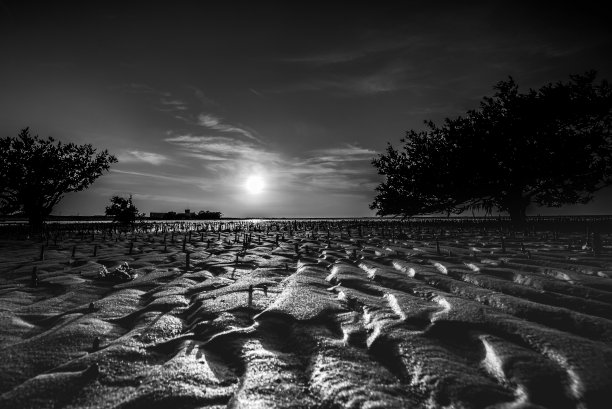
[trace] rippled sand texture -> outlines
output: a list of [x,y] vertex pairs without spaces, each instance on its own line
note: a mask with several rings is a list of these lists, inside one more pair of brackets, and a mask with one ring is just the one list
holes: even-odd
[[[330,231],[288,230],[253,232],[246,254],[241,254],[245,232],[194,232],[183,253],[183,233],[164,245],[162,235],[137,234],[130,254],[130,241],[113,237],[67,237],[45,248],[44,260],[40,260],[41,242],[2,240],[0,244],[0,408],[100,407],[143,408],[296,408],[520,407],[579,408],[609,407],[612,390],[612,253],[610,236],[603,236],[604,252],[597,256],[580,247],[585,238],[579,234],[556,237],[544,232],[505,238],[503,249],[499,232],[476,230],[405,230],[400,239],[373,229]],[[96,278],[101,265],[111,270],[126,261],[139,275],[133,282],[115,283]],[[39,283],[35,288],[31,276],[35,266]]]

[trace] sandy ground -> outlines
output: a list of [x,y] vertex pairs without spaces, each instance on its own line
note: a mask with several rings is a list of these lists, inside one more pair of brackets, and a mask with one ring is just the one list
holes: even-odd
[[[612,252],[609,236],[604,236],[604,252],[598,256],[580,246],[585,242],[581,235],[553,237],[551,232],[501,239],[498,232],[475,230],[411,230],[393,238],[377,229],[322,231],[252,232],[244,253],[245,232],[208,232],[168,236],[141,233],[129,238],[65,236],[45,247],[42,261],[40,241],[0,239],[0,408],[223,408],[346,408],[413,407],[586,408],[609,407],[612,388]],[[102,265],[111,273],[125,261],[138,277],[125,283],[99,277]]]

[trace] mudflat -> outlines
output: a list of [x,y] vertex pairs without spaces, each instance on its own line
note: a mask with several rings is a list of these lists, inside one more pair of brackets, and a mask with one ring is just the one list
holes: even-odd
[[289,223],[271,229],[185,231],[170,235],[150,231],[118,236],[65,234],[57,241],[0,239],[0,407],[29,408],[254,408],[301,407],[306,408],[509,407],[590,408],[607,407],[612,385],[612,252],[610,235],[602,235],[602,251],[594,253],[584,242],[584,235],[546,232],[517,233],[502,238],[498,231],[483,229],[406,229],[397,233],[374,228],[295,228]]

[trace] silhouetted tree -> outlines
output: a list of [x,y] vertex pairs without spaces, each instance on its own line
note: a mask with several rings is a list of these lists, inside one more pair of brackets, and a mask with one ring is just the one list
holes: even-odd
[[114,196],[110,199],[111,201],[111,205],[106,207],[105,212],[106,216],[114,216],[114,221],[118,222],[122,224],[130,224],[134,223],[137,217],[140,216],[138,210],[133,203],[131,194],[128,199],[118,196]]
[[96,150],[90,144],[78,145],[70,143],[55,142],[54,138],[41,139],[37,136],[31,136],[28,128],[24,128],[16,137],[0,138],[0,212],[8,214],[20,211],[26,215],[32,227],[38,228],[66,193],[80,191],[86,188],[105,171],[109,169],[110,164],[118,160],[109,154],[106,150],[96,154]]
[[612,183],[612,89],[606,80],[595,83],[596,73],[592,71],[581,75],[572,75],[569,82],[545,85],[537,91],[532,89],[525,93],[519,93],[517,83],[511,78],[496,85],[493,97],[485,97],[477,110],[471,110],[463,117],[448,119],[439,127],[429,120],[424,131],[409,130],[403,140],[403,150],[397,150],[389,144],[386,153],[373,160],[373,164],[387,179],[377,187],[378,193],[370,207],[380,215],[398,215],[407,216],[436,213],[460,213],[469,209],[497,210],[508,213],[515,223],[523,223],[527,206],[532,202],[542,206],[558,207],[567,204],[586,203],[592,200],[594,192]]

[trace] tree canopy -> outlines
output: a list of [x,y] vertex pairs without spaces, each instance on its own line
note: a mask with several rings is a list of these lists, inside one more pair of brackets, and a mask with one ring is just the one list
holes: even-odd
[[395,215],[408,216],[437,213],[460,213],[467,210],[494,209],[508,213],[514,222],[523,222],[527,206],[532,203],[542,206],[558,207],[567,204],[588,203],[599,189],[612,184],[612,89],[606,80],[596,83],[596,73],[591,71],[581,75],[571,75],[569,81],[548,84],[537,90],[530,89],[522,94],[513,78],[497,83],[493,97],[484,97],[479,108],[453,119],[448,118],[439,126],[428,120],[424,131],[409,130],[401,141],[404,147],[399,151],[389,144],[385,153],[373,160],[373,164],[385,179],[376,189],[378,193],[370,207],[380,215]]
[[25,128],[15,137],[0,138],[0,212],[7,214],[22,211],[28,218],[31,226],[38,227],[67,193],[81,191],[93,183],[104,171],[108,171],[110,164],[118,160],[105,150],[98,153],[90,144],[78,145],[71,143],[56,142],[53,138],[42,139],[37,136],[30,135],[29,128]]
[[114,216],[114,221],[118,222],[122,224],[129,224],[134,223],[136,219],[139,215],[138,210],[134,204],[133,205],[132,197],[130,194],[129,198],[125,198],[118,196],[113,196],[110,201],[111,201],[111,205],[106,207],[105,212],[106,216]]

